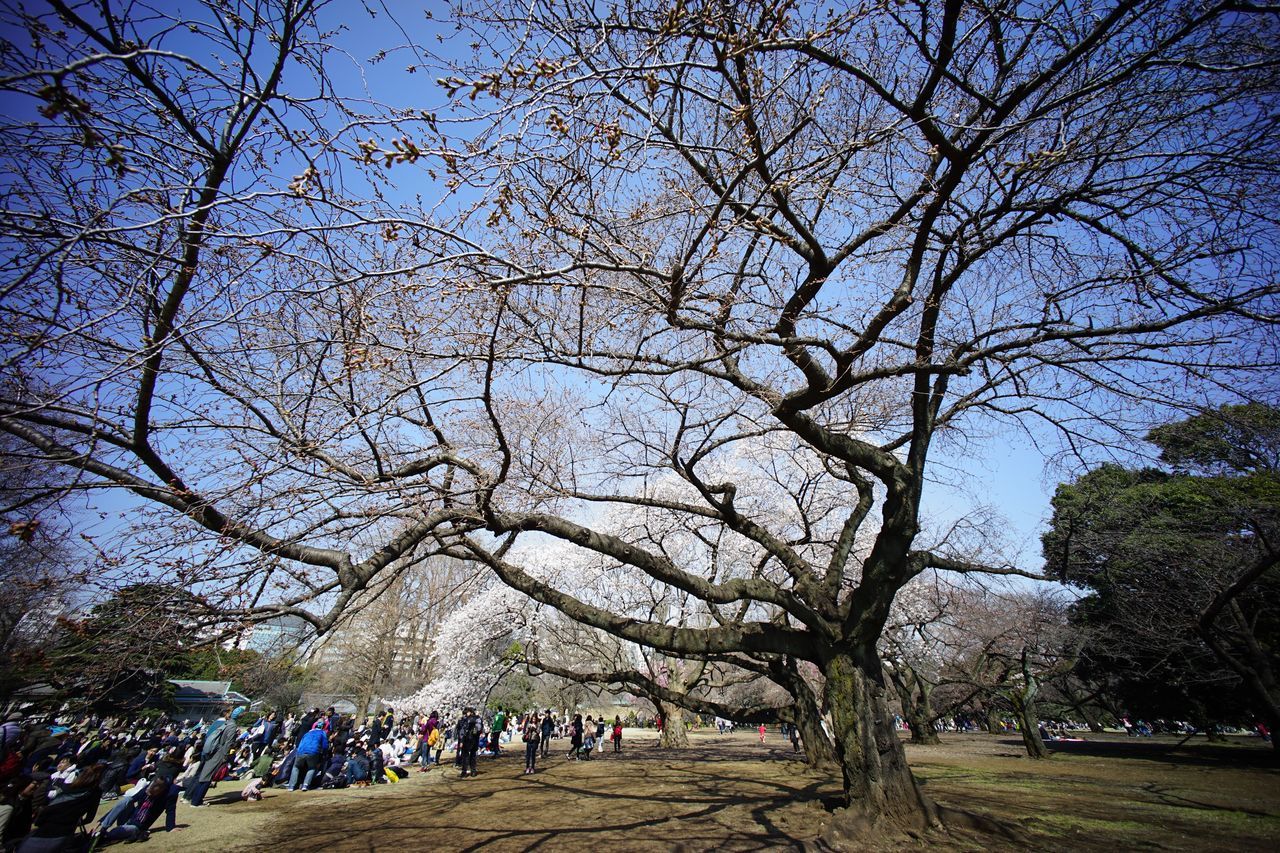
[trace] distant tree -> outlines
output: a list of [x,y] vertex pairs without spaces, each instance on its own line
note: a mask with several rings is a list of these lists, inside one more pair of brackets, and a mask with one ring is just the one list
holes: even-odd
[[226,649],[215,643],[188,652],[184,657],[182,668],[173,677],[213,680],[230,680],[233,689],[255,700],[262,700],[267,708],[288,709],[296,705],[302,694],[316,679],[316,674],[297,662],[292,653],[265,655],[252,650],[234,648]]
[[173,691],[167,680],[185,669],[190,651],[205,637],[197,618],[204,604],[188,591],[164,584],[142,583],[123,587],[107,600],[93,606],[84,617],[62,617],[47,658],[50,680],[69,703],[103,711],[133,711],[148,705],[168,705]]
[[49,638],[56,621],[85,580],[85,573],[69,541],[69,527],[41,511],[61,493],[47,466],[22,453],[10,436],[0,434],[0,662],[0,700],[7,700],[16,690],[46,680]]
[[[1051,530],[1042,538],[1048,574],[1091,591],[1076,607],[1076,620],[1103,629],[1089,654],[1096,668],[1115,668],[1131,680],[1137,671],[1154,696],[1182,695],[1190,715],[1214,716],[1231,711],[1222,704],[1247,696],[1248,707],[1274,729],[1280,720],[1280,578],[1275,570],[1280,558],[1280,474],[1275,463],[1280,450],[1280,412],[1267,406],[1228,406],[1152,430],[1149,437],[1173,471],[1103,466],[1057,489]],[[1236,681],[1244,687],[1241,695],[1231,689]]]
[[[12,47],[0,52],[0,86],[18,105],[0,118],[7,180],[0,212],[1,427],[92,491],[123,490],[172,522],[137,531],[202,558],[195,582],[256,617],[293,613],[325,631],[406,560],[442,549],[483,560],[507,583],[578,620],[672,656],[755,653],[801,659],[820,669],[851,821],[921,828],[940,824],[890,728],[878,642],[896,592],[924,569],[982,570],[918,541],[941,445],[968,429],[1050,422],[1072,443],[1127,436],[1125,412],[1205,385],[1252,390],[1275,377],[1269,329],[1277,294],[1276,14],[1271,4],[1177,0],[799,4],[774,0],[448,4],[452,19],[405,23],[419,79],[439,69],[443,91],[398,92],[394,109],[352,88],[376,72],[359,65],[334,74],[353,5],[281,0],[0,4]],[[540,575],[506,557],[512,540],[565,541],[695,600],[711,621],[670,625],[579,599],[574,577]],[[603,504],[658,507],[732,530],[763,557],[713,578],[642,541],[592,528]],[[765,477],[723,478],[725,458],[751,452],[762,434],[779,437],[777,454],[753,459],[802,498],[792,513],[774,512]],[[666,471],[689,485],[674,504],[647,487]]]

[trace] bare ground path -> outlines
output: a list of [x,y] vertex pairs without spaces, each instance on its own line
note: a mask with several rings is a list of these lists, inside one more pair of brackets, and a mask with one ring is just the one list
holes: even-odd
[[[499,759],[481,760],[479,778],[462,780],[451,767],[371,789],[300,793],[269,791],[262,803],[217,802],[234,796],[239,786],[220,785],[210,809],[179,808],[180,833],[154,835],[145,848],[156,853],[192,850],[387,851],[728,851],[798,849],[817,838],[841,789],[835,779],[808,771],[775,734],[763,748],[751,733],[723,737],[696,732],[691,750],[661,752],[642,736],[630,739],[622,756],[605,755],[590,762],[568,762],[557,752],[536,776],[522,776],[522,749],[512,749]],[[944,805],[989,817],[1016,830],[1020,839],[960,836],[928,847],[943,850],[1022,849],[1108,853],[1136,849],[1184,851],[1280,849],[1280,770],[1270,749],[1256,743],[1216,748],[1199,742],[1171,752],[1174,742],[1110,737],[1062,746],[1053,760],[1038,763],[1023,757],[1017,740],[983,735],[950,736],[938,747],[908,747],[909,760],[931,796]],[[893,849],[884,839],[869,839],[858,849]]]

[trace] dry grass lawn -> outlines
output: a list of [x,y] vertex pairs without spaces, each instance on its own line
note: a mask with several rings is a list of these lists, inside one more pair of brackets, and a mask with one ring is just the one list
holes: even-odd
[[[240,785],[224,783],[210,796],[211,807],[198,810],[180,804],[178,833],[157,833],[145,844],[148,851],[230,850],[349,851],[389,850],[492,851],[727,851],[797,849],[817,839],[840,792],[837,780],[808,771],[776,734],[762,747],[751,732],[724,737],[699,731],[687,752],[659,751],[644,733],[629,738],[622,756],[606,754],[590,762],[569,762],[556,753],[535,776],[522,776],[522,748],[495,759],[481,759],[479,778],[460,780],[453,768],[413,774],[405,782],[368,789],[297,793],[270,791],[260,804],[235,800]],[[928,841],[931,850],[1175,851],[1280,850],[1280,769],[1271,749],[1254,740],[1224,747],[1195,742],[1174,751],[1176,740],[1102,736],[1082,744],[1064,744],[1048,762],[1026,759],[1016,738],[953,734],[939,747],[908,747],[908,758],[929,794],[943,805],[993,819],[1008,832],[986,836],[963,834]],[[906,849],[910,843],[868,838],[858,849]]]

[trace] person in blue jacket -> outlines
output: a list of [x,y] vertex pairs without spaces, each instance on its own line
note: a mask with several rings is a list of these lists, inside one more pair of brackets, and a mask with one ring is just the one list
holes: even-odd
[[303,735],[298,744],[296,758],[287,790],[293,791],[297,790],[300,775],[305,774],[302,784],[302,790],[309,790],[315,776],[323,767],[324,757],[329,747],[329,741],[321,723],[317,721],[309,732]]

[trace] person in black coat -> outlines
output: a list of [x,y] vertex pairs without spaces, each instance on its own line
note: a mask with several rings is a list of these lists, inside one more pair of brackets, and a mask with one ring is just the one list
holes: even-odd
[[91,820],[98,808],[101,798],[100,785],[104,769],[102,765],[94,764],[83,768],[66,788],[59,792],[34,819],[34,826],[30,833],[18,846],[17,853],[51,853],[64,850],[79,826]]

